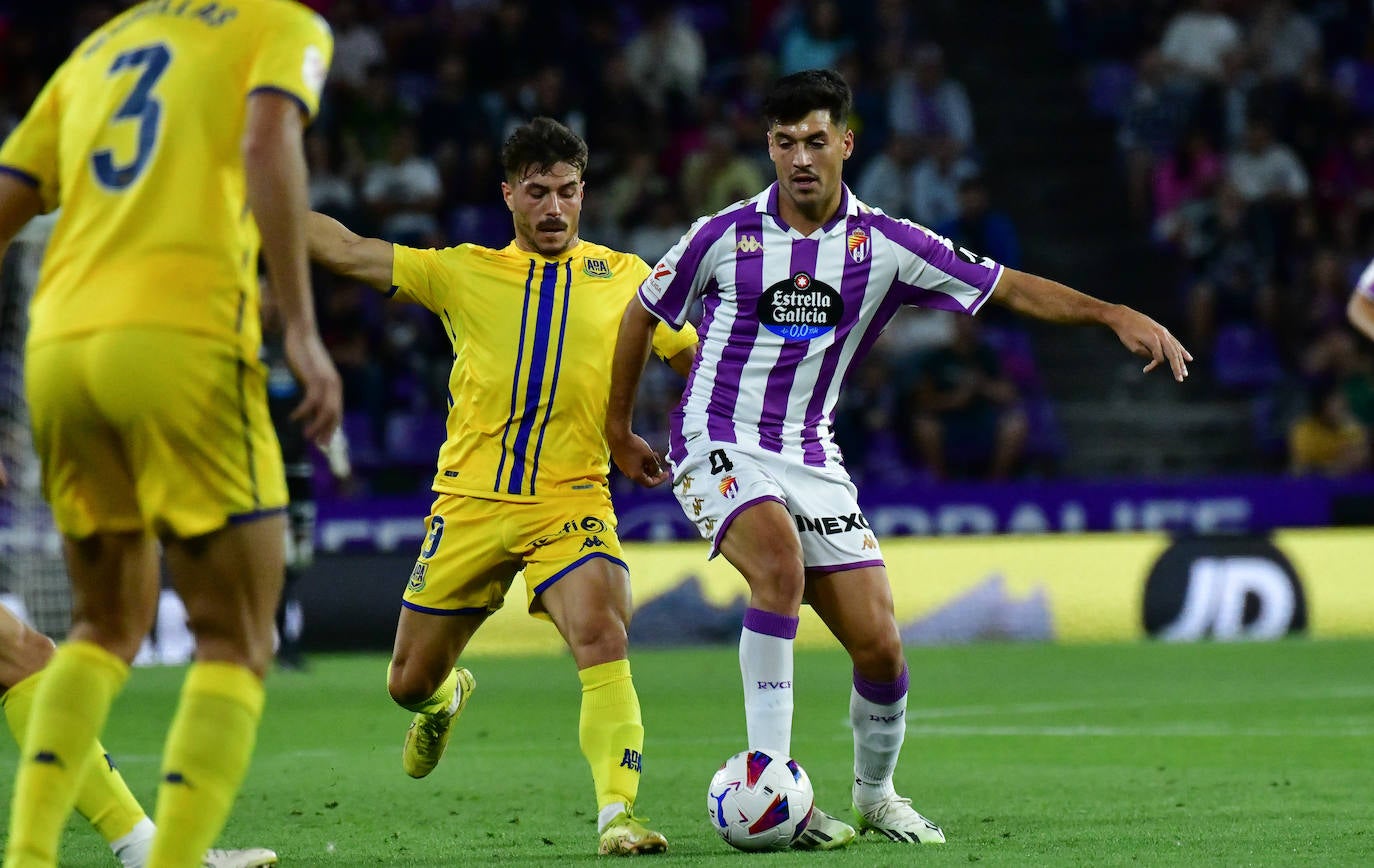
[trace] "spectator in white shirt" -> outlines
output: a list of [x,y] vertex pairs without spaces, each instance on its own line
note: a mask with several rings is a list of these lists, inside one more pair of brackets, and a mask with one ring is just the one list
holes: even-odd
[[968,157],[960,154],[957,144],[952,139],[944,139],[937,143],[934,152],[920,163],[914,177],[914,190],[912,194],[915,221],[927,227],[938,226],[959,216],[959,187],[964,180],[977,174],[979,170],[977,163]]
[[385,64],[387,57],[384,43],[376,28],[360,19],[356,0],[341,0],[330,10],[330,19],[333,23],[334,41],[334,56],[330,71],[330,78],[350,90],[356,90],[362,87],[366,80],[368,70],[375,65]]
[[1275,140],[1268,121],[1260,117],[1252,117],[1247,124],[1243,146],[1230,155],[1227,170],[1228,181],[1248,204],[1264,202],[1284,203],[1303,199],[1309,192],[1309,179],[1306,171],[1291,148]]
[[888,92],[888,103],[891,127],[894,132],[914,135],[920,139],[923,153],[929,153],[938,139],[952,139],[962,152],[968,150],[974,142],[974,124],[970,101],[962,84],[946,76],[943,53],[938,45],[927,43],[916,48],[911,57],[911,65],[901,70],[894,76]]
[[1319,57],[1322,47],[1320,31],[1307,17],[1295,9],[1291,0],[1268,0],[1262,6],[1250,34],[1251,51],[1261,74],[1270,79],[1291,81],[1297,79],[1311,61]]
[[679,17],[669,3],[650,5],[643,30],[628,42],[624,54],[629,73],[644,98],[656,109],[661,109],[675,101],[691,103],[698,96],[705,71],[706,54],[701,37],[691,25]]
[[1223,71],[1223,58],[1229,53],[1241,50],[1243,45],[1241,28],[1229,16],[1222,12],[1220,0],[1196,0],[1189,9],[1177,13],[1170,21],[1165,31],[1160,47],[1163,56],[1173,69],[1190,78],[1206,82],[1219,80]]
[[869,162],[860,175],[855,191],[861,200],[893,216],[911,218],[916,214],[914,195],[916,188],[917,159],[919,155],[917,138],[909,134],[894,134],[889,139],[884,151]]
[[426,239],[438,234],[438,224],[434,213],[443,191],[438,169],[429,158],[417,154],[415,129],[406,125],[399,128],[391,141],[386,160],[375,163],[367,170],[363,185],[363,197],[366,203],[381,218],[381,236],[394,242],[415,245],[423,243]]

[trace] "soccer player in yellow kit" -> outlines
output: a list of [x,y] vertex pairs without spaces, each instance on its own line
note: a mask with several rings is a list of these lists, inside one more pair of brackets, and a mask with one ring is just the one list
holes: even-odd
[[73,591],[73,629],[44,671],[32,702],[11,808],[5,868],[56,865],[58,842],[109,709],[157,609],[159,537],[198,643],[164,750],[150,867],[196,866],[223,827],[249,762],[263,703],[262,675],[272,656],[273,614],[282,584],[285,484],[280,452],[268,418],[259,345],[257,263],[260,245],[286,324],[288,354],[305,391],[299,415],[311,440],[330,437],[341,414],[341,388],[314,321],[303,235],[306,195],[301,127],[316,109],[333,46],[323,19],[289,0],[165,1],[137,4],[92,33],[55,73],[0,151],[0,247],[33,215],[60,207],[30,310],[24,382],[43,487],[61,534]]
[[[578,238],[587,150],[584,141],[555,120],[538,118],[514,131],[502,149],[504,199],[513,216],[515,240],[500,250],[468,244],[441,250],[420,250],[357,236],[329,217],[311,214],[308,235],[310,257],[332,270],[428,308],[441,319],[452,341],[454,360],[449,382],[448,434],[439,456],[428,534],[404,594],[387,682],[395,702],[415,713],[403,750],[403,767],[413,778],[429,774],[443,754],[453,723],[476,686],[470,671],[453,667],[477,628],[501,605],[517,573],[523,569],[529,613],[554,622],[572,652],[583,687],[579,737],[598,794],[600,853],[622,855],[663,852],[667,841],[633,815],[641,767],[644,729],[626,655],[632,597],[607,485],[608,449],[602,433],[618,315],[650,270],[641,259]],[[685,376],[695,359],[696,337],[690,326],[679,333],[661,327],[652,338],[657,354]]]
[[[143,868],[147,863],[155,827],[124,781],[113,760],[99,743],[95,741],[85,777],[76,796],[75,808],[104,839],[124,868]],[[22,744],[27,732],[32,698],[41,680],[42,670],[53,655],[53,641],[24,623],[7,609],[0,605],[0,702],[6,722],[18,742]],[[277,863],[276,853],[266,848],[216,849],[207,852],[203,860],[203,868],[257,868]],[[0,462],[0,489],[6,486],[5,466]]]

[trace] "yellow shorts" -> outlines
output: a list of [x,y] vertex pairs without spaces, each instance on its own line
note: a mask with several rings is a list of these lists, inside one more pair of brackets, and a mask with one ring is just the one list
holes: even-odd
[[523,568],[529,614],[548,619],[537,596],[574,569],[595,558],[604,558],[626,569],[610,498],[603,493],[584,497],[551,498],[537,502],[509,502],[452,494],[440,494],[434,503],[427,521],[428,532],[403,597],[403,606],[421,613],[439,615],[484,614],[499,610],[515,577]]
[[100,533],[148,530],[161,536],[192,537],[285,509],[287,496],[280,448],[267,411],[264,366],[240,359],[224,342],[191,333],[159,328],[126,328],[43,343],[27,349],[25,383],[35,447],[41,463],[43,489],[61,533],[78,538]]

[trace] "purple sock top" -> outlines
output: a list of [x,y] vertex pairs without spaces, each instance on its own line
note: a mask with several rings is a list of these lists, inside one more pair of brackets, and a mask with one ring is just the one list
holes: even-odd
[[894,682],[878,682],[865,679],[855,670],[853,674],[853,682],[856,692],[865,699],[878,705],[890,705],[895,703],[907,694],[909,686],[909,669],[904,665],[901,674]]
[[746,609],[743,623],[744,629],[763,634],[790,640],[795,638],[799,622],[799,616],[790,616],[769,612],[751,607]]

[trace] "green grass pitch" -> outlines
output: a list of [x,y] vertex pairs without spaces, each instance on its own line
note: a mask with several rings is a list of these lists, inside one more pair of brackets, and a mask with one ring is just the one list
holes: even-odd
[[[843,852],[751,856],[730,851],[706,823],[705,787],[718,762],[744,746],[744,728],[735,648],[637,652],[632,659],[648,733],[640,808],[670,838],[670,852],[658,861],[687,865],[798,864],[855,865],[965,864],[1006,865],[1355,865],[1374,860],[1374,643],[1290,641],[1263,645],[980,646],[907,650],[913,674],[908,736],[896,783],[948,833],[946,847],[904,848],[867,836]],[[578,684],[569,658],[473,658],[478,689],[438,770],[417,782],[402,773],[398,753],[408,717],[384,694],[385,659],[379,656],[317,656],[309,673],[274,673],[256,757],[223,844],[273,846],[286,866],[441,866],[489,863],[546,865],[596,862],[591,779],[577,748]],[[833,812],[846,811],[852,752],[847,722],[848,660],[837,651],[798,653],[794,750],[817,787],[818,803]],[[105,740],[140,798],[151,807],[159,746],[183,671],[138,670],[116,707]],[[114,865],[102,841],[78,820],[65,838],[63,866]],[[16,754],[12,746],[0,753],[0,796],[8,802]]]

